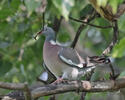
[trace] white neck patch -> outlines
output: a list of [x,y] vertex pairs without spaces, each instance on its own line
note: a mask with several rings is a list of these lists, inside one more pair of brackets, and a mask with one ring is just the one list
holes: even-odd
[[57,43],[53,40],[48,41],[53,45],[57,45]]

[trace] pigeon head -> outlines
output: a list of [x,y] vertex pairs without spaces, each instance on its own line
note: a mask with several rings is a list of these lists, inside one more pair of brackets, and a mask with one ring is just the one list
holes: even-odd
[[55,35],[55,33],[53,29],[49,27],[45,26],[44,27],[42,31],[42,34],[46,36],[48,36]]
[[44,35],[46,38],[46,40],[50,41],[51,40],[55,40],[55,34],[54,30],[50,27],[44,26],[44,27],[40,32],[39,31],[35,37],[36,40],[36,37],[40,34]]

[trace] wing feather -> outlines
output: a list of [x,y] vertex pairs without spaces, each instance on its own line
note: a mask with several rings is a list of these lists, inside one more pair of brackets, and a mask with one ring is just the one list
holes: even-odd
[[82,62],[80,62],[79,56],[76,50],[72,48],[67,48],[63,47],[59,52],[59,54],[58,54],[60,59],[67,64],[71,65],[69,66],[74,66],[79,68],[83,68],[84,67]]

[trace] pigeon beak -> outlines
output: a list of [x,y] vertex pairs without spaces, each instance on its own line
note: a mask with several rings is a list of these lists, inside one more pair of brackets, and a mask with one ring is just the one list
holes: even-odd
[[41,34],[42,34],[43,30],[43,29],[39,31],[39,33],[38,31],[34,37],[35,41],[37,37],[37,36]]

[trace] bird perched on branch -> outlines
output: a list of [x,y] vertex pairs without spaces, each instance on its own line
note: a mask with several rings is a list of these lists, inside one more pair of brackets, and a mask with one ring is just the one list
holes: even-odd
[[57,81],[59,81],[65,79],[71,80],[75,80],[81,77],[82,76],[83,76],[87,73],[91,71],[95,68],[95,66],[89,63],[88,62],[87,66],[85,61],[79,54],[75,49],[69,47],[65,47],[57,44],[55,40],[56,40],[55,37],[55,33],[53,29],[49,27],[44,27],[42,31],[37,34],[42,34],[46,37],[43,48],[43,56],[44,62],[47,67],[50,71],[50,72],[54,74],[57,79]]
[[123,1],[121,4],[120,2],[117,8],[117,5],[115,5],[116,7],[115,6],[116,9],[111,8],[114,7],[110,5],[112,4],[108,2],[111,0],[89,0],[89,1],[99,14],[106,19],[113,22],[114,21],[118,19],[125,11],[125,1],[123,0]]

